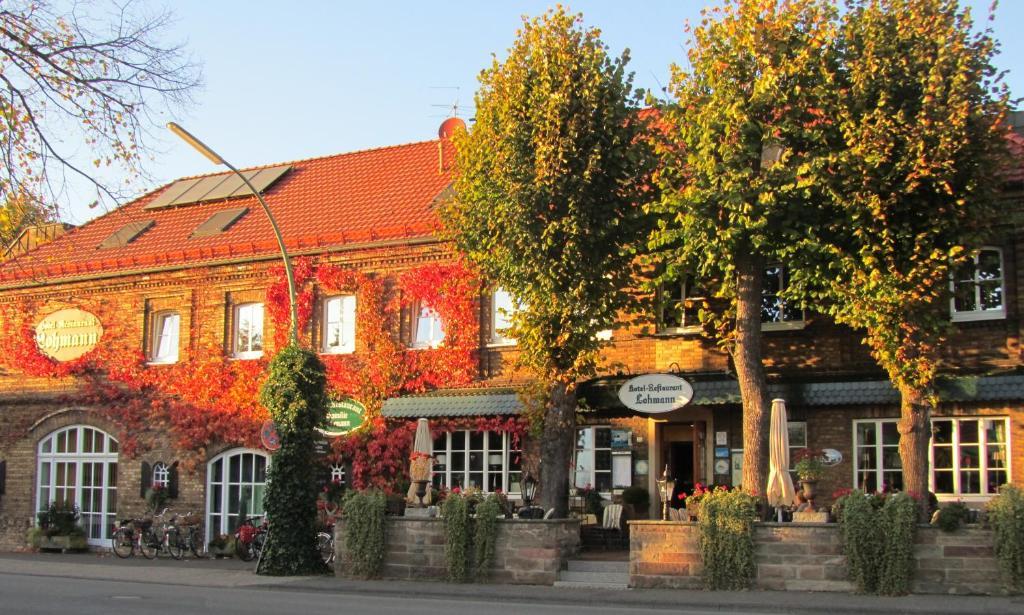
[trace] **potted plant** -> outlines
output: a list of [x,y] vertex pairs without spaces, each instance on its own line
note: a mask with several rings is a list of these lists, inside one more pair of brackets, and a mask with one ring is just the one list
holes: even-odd
[[232,557],[235,552],[235,540],[233,536],[226,534],[216,534],[210,541],[208,545],[208,552],[210,555],[218,558],[223,557]]
[[169,497],[169,493],[166,487],[160,484],[155,484],[145,491],[144,498],[147,505],[152,512],[156,513],[163,509]]
[[809,509],[813,510],[813,501],[816,494],[816,486],[818,481],[823,475],[825,468],[821,455],[821,451],[817,451],[805,448],[795,452],[796,461],[794,468],[802,487],[803,494],[809,505]]
[[642,487],[634,485],[624,489],[621,496],[622,502],[631,508],[631,517],[636,518],[643,518],[647,516],[650,500],[650,495],[648,491]]
[[80,513],[78,505],[65,502],[51,502],[47,510],[37,516],[39,532],[30,532],[29,537],[32,546],[41,550],[54,550],[64,552],[76,550],[83,550],[87,548],[87,542],[84,530],[78,524]]
[[335,515],[339,510],[345,491],[345,484],[339,479],[334,479],[323,486],[320,494],[318,494],[318,508],[322,510],[328,515]]

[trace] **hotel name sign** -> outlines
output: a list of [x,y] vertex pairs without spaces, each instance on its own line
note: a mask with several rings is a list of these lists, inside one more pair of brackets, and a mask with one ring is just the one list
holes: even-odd
[[96,346],[103,332],[99,319],[91,313],[77,309],[64,309],[50,314],[42,319],[36,326],[36,343],[41,352],[57,361],[70,361],[78,358],[90,351]]
[[647,414],[658,414],[672,411],[686,405],[693,397],[693,389],[689,382],[679,377],[669,374],[647,374],[632,378],[621,385],[619,389],[618,396],[623,405],[630,409]]

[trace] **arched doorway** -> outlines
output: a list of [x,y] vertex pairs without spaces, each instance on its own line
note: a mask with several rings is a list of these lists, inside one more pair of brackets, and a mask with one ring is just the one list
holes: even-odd
[[37,512],[45,512],[52,501],[78,506],[81,515],[80,522],[90,545],[106,546],[115,520],[117,508],[117,485],[118,441],[99,429],[83,425],[76,425],[57,430],[40,441],[37,452]]
[[240,522],[249,517],[263,517],[263,497],[266,485],[266,472],[269,458],[264,452],[251,449],[232,449],[219,455],[209,462],[207,469],[207,495],[206,518],[207,540],[218,534],[231,534],[238,526]]

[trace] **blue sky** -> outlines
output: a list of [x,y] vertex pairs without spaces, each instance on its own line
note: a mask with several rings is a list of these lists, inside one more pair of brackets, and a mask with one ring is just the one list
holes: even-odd
[[[183,43],[203,68],[204,88],[196,93],[196,104],[176,119],[237,167],[252,166],[435,138],[438,126],[457,101],[461,117],[471,117],[477,73],[490,63],[491,54],[505,55],[524,14],[538,15],[553,4],[549,2],[452,1],[448,2],[343,1],[271,2],[259,0],[177,0],[170,5],[177,19],[166,39]],[[685,61],[684,21],[699,19],[700,9],[713,0],[593,1],[568,2],[570,9],[583,12],[586,24],[599,27],[613,53],[629,47],[637,86],[656,90],[667,84],[670,64]],[[1003,47],[996,66],[1009,72],[1007,79],[1014,96],[1024,96],[1024,42],[1015,37],[1013,24],[1024,24],[1024,1],[1004,0],[996,13],[995,32]],[[161,136],[146,166],[156,185],[182,176],[218,171],[207,160],[169,134]],[[91,199],[81,196],[60,206],[69,222],[80,223],[102,212],[84,207]],[[980,16],[987,13],[989,0],[962,1]]]

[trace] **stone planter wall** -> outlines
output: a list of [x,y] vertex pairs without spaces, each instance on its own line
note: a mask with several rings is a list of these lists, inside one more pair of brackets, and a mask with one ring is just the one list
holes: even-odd
[[[853,592],[854,588],[848,580],[845,558],[842,554],[839,531],[837,524],[766,523],[755,526],[755,558],[757,569],[754,588],[761,589]],[[917,567],[912,588],[915,593],[968,594],[998,594],[1002,591],[997,564],[993,555],[991,530],[970,527],[949,534],[932,527],[925,526],[918,529],[915,550]],[[677,588],[696,589],[702,587],[702,565],[699,552],[699,531],[696,523],[659,521],[630,521],[630,586],[635,587]]]
[[[487,582],[518,584],[553,584],[565,560],[579,549],[579,520],[499,520],[494,562]],[[381,574],[382,578],[411,579],[445,579],[446,573],[444,550],[445,541],[443,520],[436,518],[388,517],[384,560]],[[347,576],[344,521],[340,520],[335,527],[337,561],[335,569],[337,576]]]

